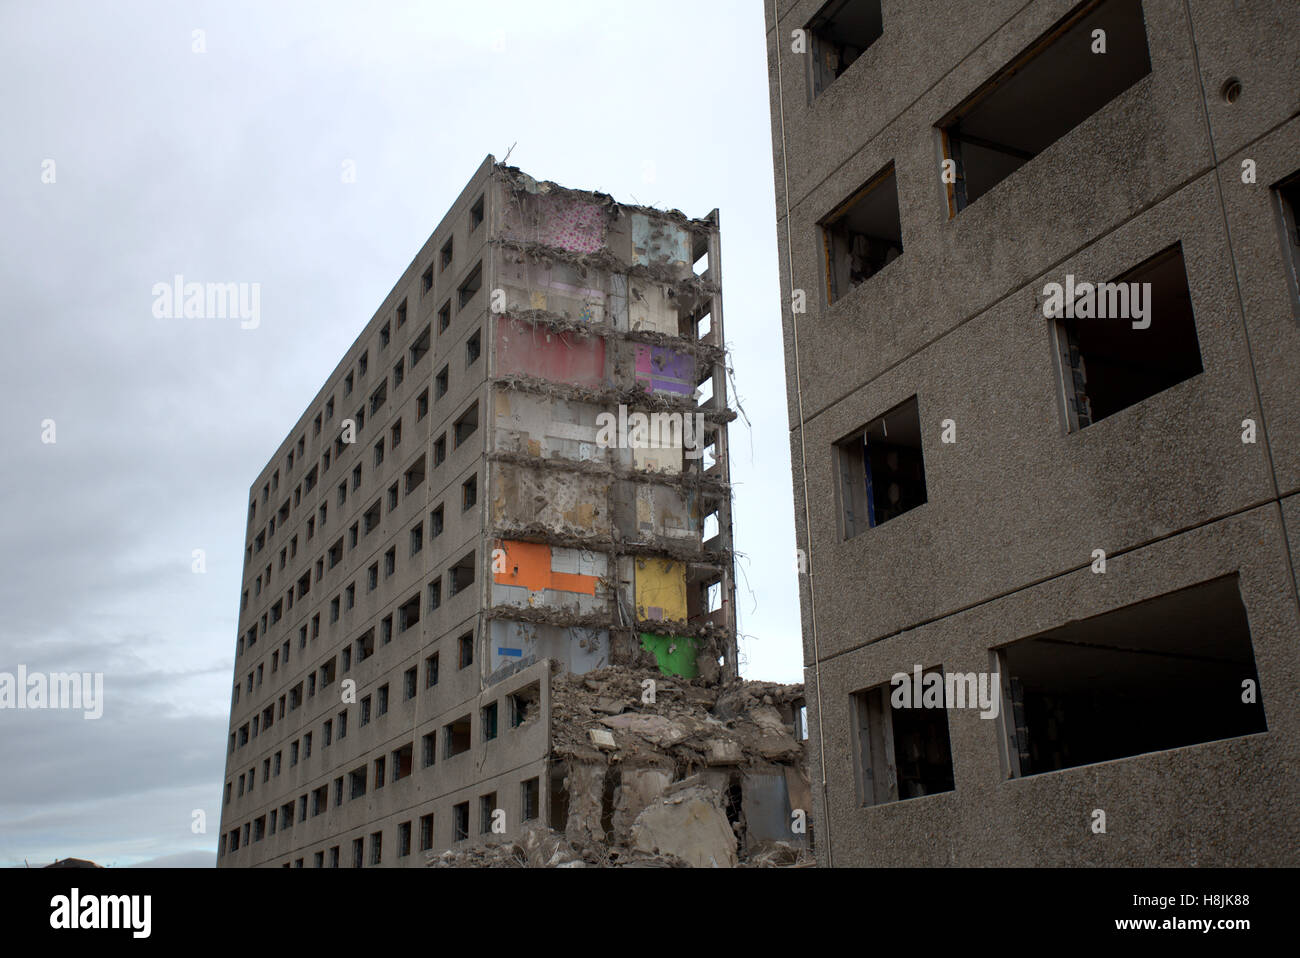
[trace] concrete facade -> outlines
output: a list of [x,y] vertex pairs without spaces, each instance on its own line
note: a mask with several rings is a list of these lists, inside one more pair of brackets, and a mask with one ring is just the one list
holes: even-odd
[[[553,670],[584,672],[610,664],[649,663],[669,674],[735,676],[735,642],[725,366],[717,215],[696,221],[535,180],[488,157],[251,487],[219,854],[220,866],[340,867],[425,865],[429,853],[514,834],[534,820],[565,827],[565,770],[553,757],[550,693]],[[664,446],[621,441],[600,426],[640,412],[701,418],[702,430],[672,433]]]
[[[1300,11],[1288,4],[1019,0],[982,4],[977,17],[959,3],[882,1],[874,40],[868,16],[855,25],[865,46],[835,78],[808,65],[828,48],[809,41],[845,8],[822,0],[777,0],[766,5],[796,530],[809,574],[800,576],[819,860],[834,865],[1297,864],[1300,829],[1291,813],[1300,798],[1300,633],[1295,576],[1300,473],[1297,298],[1288,281],[1297,247],[1286,235],[1279,186],[1300,169]],[[1115,756],[1045,768],[1045,720],[1006,707],[996,721],[946,703],[951,784],[914,797],[871,797],[896,755],[866,757],[873,732],[861,696],[916,667],[995,674],[1010,682],[1007,656],[1048,632],[1233,575],[1249,627],[1248,655],[1192,646],[1214,637],[1170,634],[1165,650],[1120,648],[1096,676],[1102,702],[1115,682],[1140,673],[1162,695],[1179,696],[1182,659],[1233,660],[1232,685],[1256,680],[1266,727],[1248,734],[1206,733],[1191,744],[1149,749],[1097,733],[1051,731]],[[1181,251],[1201,370],[1087,424],[1072,418],[1079,393],[1057,323],[1044,315],[1045,288],[1067,275],[1108,282],[1174,247]],[[975,182],[959,162],[956,183],[943,175],[966,123],[1034,64],[1137,55],[1123,43],[1144,35],[1150,69],[1044,146],[1000,146],[1021,165],[965,205],[955,198]],[[862,429],[914,398],[924,502],[857,532],[848,511],[844,458]],[[842,210],[891,163],[902,248],[851,289],[836,289],[826,260]],[[1033,121],[1033,98],[1021,90],[1001,129]],[[1109,52],[1082,51],[1096,22],[1109,29]],[[1093,653],[1118,619],[1094,619]],[[1169,664],[1148,674],[1132,664],[1139,653]],[[1046,75],[1043,89],[1071,91],[1068,75]],[[806,295],[806,312],[791,310],[797,290]],[[1230,713],[1230,695],[1205,707]]]

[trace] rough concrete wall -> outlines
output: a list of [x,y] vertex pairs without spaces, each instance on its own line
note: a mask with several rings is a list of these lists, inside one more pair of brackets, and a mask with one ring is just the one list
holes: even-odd
[[689,237],[683,228],[659,219],[653,219],[641,213],[633,213],[631,217],[633,250],[635,262],[642,265],[655,264],[678,268],[685,267],[689,269],[691,262]]
[[611,592],[603,581],[608,575],[608,557],[604,554],[532,542],[497,540],[500,571],[495,571],[490,605],[537,609],[542,608],[578,614],[592,613],[606,610]]
[[[715,240],[716,224],[617,204],[608,197],[538,182],[513,169],[498,169],[504,212],[495,254],[505,313],[497,318],[489,520],[497,536],[562,548],[597,543],[616,561],[610,569],[622,570],[626,544],[635,554],[661,549],[678,564],[679,608],[686,570],[680,558],[699,552],[699,489],[681,481],[685,471],[699,472],[696,460],[686,458],[681,412],[664,442],[642,441],[636,434],[611,438],[596,418],[605,412],[627,421],[626,413],[691,409],[700,362],[719,362],[720,350],[700,345],[682,315],[719,296],[716,269],[708,279],[691,272],[694,256]],[[539,654],[542,645],[564,648],[563,662],[589,668],[590,654],[571,654],[569,647],[584,642],[587,631],[605,635],[597,654],[630,659],[642,644],[636,627],[632,576],[617,578],[617,593],[554,588],[554,580],[525,573],[526,583],[495,575],[490,602],[494,619],[511,621],[513,607],[528,612],[517,620],[569,629],[582,616],[583,640],[511,624],[503,658]],[[708,477],[726,482],[725,466]],[[639,481],[617,478],[637,470]],[[734,640],[715,639],[730,649]]]
[[628,301],[629,325],[632,330],[658,332],[675,336],[679,334],[679,314],[673,301],[665,294],[663,285],[634,279],[628,283]]
[[510,315],[529,310],[544,310],[573,321],[596,324],[612,321],[626,305],[625,284],[606,274],[583,270],[568,263],[536,259],[514,250],[502,250],[499,259],[499,283],[506,296],[505,314]]
[[607,478],[578,474],[561,475],[556,473],[524,468],[501,468],[494,471],[492,493],[492,521],[498,528],[507,529],[540,526],[558,534],[580,536],[607,535],[609,528],[608,502],[610,482]]
[[496,319],[496,374],[500,376],[515,375],[536,377],[556,382],[599,388],[605,381],[605,341],[600,337],[582,337],[574,333],[556,332],[503,316]]
[[685,564],[681,561],[647,558],[638,558],[635,562],[635,595],[637,618],[643,620],[685,621],[687,617],[685,575]]
[[628,541],[651,541],[662,538],[677,539],[685,542],[699,544],[701,534],[696,493],[689,491],[680,491],[671,487],[632,482],[619,482],[617,486],[617,500],[620,505],[616,520],[620,532]]
[[[603,410],[599,405],[502,389],[495,392],[496,431],[494,444],[497,451],[523,453],[545,459],[558,458],[585,461],[611,461],[617,451],[597,444],[597,416]],[[672,450],[662,450],[668,456]]]
[[581,627],[567,627],[551,624],[497,618],[490,621],[490,654],[489,683],[495,682],[517,670],[548,658],[566,670],[579,674],[604,667],[610,663],[610,638],[607,630]]
[[651,392],[665,392],[688,396],[693,395],[695,390],[695,361],[691,355],[663,347],[638,345],[636,349],[636,381]]

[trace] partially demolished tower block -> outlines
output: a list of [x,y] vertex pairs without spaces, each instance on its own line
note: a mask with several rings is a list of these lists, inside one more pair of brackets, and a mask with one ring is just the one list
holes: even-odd
[[551,670],[583,673],[610,665],[652,666],[686,679],[736,677],[726,358],[722,320],[718,220],[618,204],[606,195],[539,182],[488,157],[252,486],[218,858],[222,866],[344,867],[422,865],[426,854],[485,838],[510,837],[537,820],[563,827],[568,797],[552,750]]
[[647,652],[667,674],[735,677],[736,656],[727,424],[735,415],[727,407],[717,211],[704,220],[617,204],[609,196],[560,188],[509,168],[497,168],[490,282],[498,302],[488,304],[494,331],[489,358],[486,442],[490,505],[484,515],[485,535],[494,540],[485,614],[490,652],[489,681],[540,658],[553,658],[573,673],[632,661]]

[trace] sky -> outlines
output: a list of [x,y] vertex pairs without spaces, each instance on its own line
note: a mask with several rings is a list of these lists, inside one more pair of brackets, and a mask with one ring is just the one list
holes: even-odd
[[[102,717],[87,720],[80,710],[0,710],[0,866],[81,856],[106,865],[211,865],[215,861],[249,486],[488,153],[540,178],[698,217],[721,209],[725,321],[741,417],[730,427],[742,672],[747,678],[802,681],[762,5],[752,0],[634,4],[599,2],[136,2],[2,1],[0,9],[0,308],[4,329],[0,466],[0,671],[103,673]],[[153,316],[153,286],[178,274],[197,281],[260,284],[261,324],[248,330],[236,319],[161,319]]]

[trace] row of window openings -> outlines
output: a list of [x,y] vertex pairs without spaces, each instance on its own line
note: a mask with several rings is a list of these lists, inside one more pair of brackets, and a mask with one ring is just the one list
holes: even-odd
[[[1136,329],[1129,318],[1057,318],[1050,321],[1049,334],[1056,353],[1059,406],[1067,432],[1080,430],[1200,374],[1203,368],[1181,245],[1176,245],[1153,256],[1106,285],[1116,289],[1146,288],[1149,326]],[[844,537],[849,538],[926,503],[927,493],[918,400],[915,395],[835,444]]]
[[[314,466],[295,490],[292,503],[295,508],[300,504],[302,495],[313,490],[320,474],[329,470],[332,458],[341,457],[348,444],[341,434],[335,439],[333,453],[328,448],[324,451],[320,468]],[[289,520],[291,512],[291,502],[287,498],[276,514],[270,518],[266,529],[261,531],[247,547],[246,554],[248,560],[261,551],[274,536],[277,521],[281,527]],[[466,342],[466,367],[472,366],[481,356],[481,330],[477,330]],[[387,401],[388,389],[386,379],[372,394],[369,400],[369,412],[372,417]],[[449,386],[449,365],[445,365],[435,377],[435,401],[447,393]],[[411,348],[412,369],[428,351],[428,329]],[[429,393],[425,388],[416,400],[416,422],[421,421],[429,412]],[[400,360],[393,369],[393,389],[398,388],[404,379],[405,364]],[[393,448],[401,442],[401,418],[392,427],[390,439]],[[355,429],[359,432],[364,424],[366,409],[365,405],[354,415]],[[264,500],[278,483],[280,471],[276,470],[264,491]],[[255,519],[256,500],[250,504],[249,523]],[[308,520],[308,538],[312,536],[314,521]],[[333,415],[333,399],[326,406],[329,416]],[[376,466],[382,459],[382,450],[377,453]],[[359,480],[359,467],[354,472],[354,477]],[[323,509],[320,522],[324,523]],[[300,437],[299,446],[305,441]]]
[[[475,556],[472,551],[448,570],[449,595],[453,596],[465,590],[475,581]],[[398,609],[398,633],[404,632],[420,621],[419,595],[412,597]],[[429,612],[440,608],[442,600],[442,577],[438,577],[427,586]],[[373,654],[373,628],[357,641],[358,662]],[[291,644],[286,640],[281,649],[272,653],[271,672],[275,673],[282,661],[288,667]],[[250,695],[263,682],[264,664],[247,674],[247,691]],[[381,621],[381,645],[387,645],[392,639],[393,618],[390,614]],[[327,672],[324,666],[321,671],[322,687],[333,681],[332,659]],[[441,506],[433,515],[434,536],[442,531],[441,510]],[[320,634],[320,617],[317,613],[312,620],[312,640]],[[385,560],[390,575],[395,565],[395,550],[390,549]],[[299,635],[299,648],[305,648],[307,643],[307,625],[302,625]],[[343,672],[349,671],[351,648],[343,651]],[[316,679],[314,672],[308,679],[308,697],[314,696]],[[233,692],[233,704],[238,705],[242,683],[236,682]],[[347,590],[348,610],[354,605],[354,585]],[[337,597],[331,602],[331,623],[337,619]],[[375,563],[369,571],[371,582],[377,582],[378,567]],[[257,730],[255,721],[251,734],[256,738]],[[281,718],[284,713],[284,701],[281,697]],[[249,737],[244,729],[244,742]],[[292,702],[291,711],[298,703]]]
[[[283,600],[277,600],[261,618],[261,635],[281,619],[284,612],[292,609],[294,602],[309,593],[312,580],[310,569],[298,578],[296,589],[290,588]],[[380,525],[382,500],[376,500],[357,523],[353,523],[348,532],[348,550],[356,547],[362,535],[367,535]],[[454,424],[453,433],[458,447],[478,429],[478,405],[476,401]],[[318,583],[327,569],[332,569],[342,561],[345,541],[341,536],[316,563],[315,576]],[[407,471],[404,478],[404,494],[408,495],[424,482],[426,475],[425,459],[422,455]],[[461,512],[467,511],[477,504],[477,474],[461,483]],[[424,526],[422,521],[410,530],[410,555],[421,552],[424,541]],[[430,540],[441,534],[444,524],[444,509],[440,504],[430,515]],[[446,458],[446,434],[433,443],[433,467],[438,467]],[[250,647],[259,637],[256,623],[240,638],[238,654],[242,655],[246,640]],[[390,514],[397,508],[399,501],[399,483],[395,483],[388,489],[388,510]],[[395,571],[396,547],[385,555],[385,575],[391,575]],[[331,623],[337,619],[339,597],[331,602]],[[339,504],[346,502],[346,482],[338,487]],[[347,592],[348,610],[354,606],[355,584]],[[253,586],[253,597],[261,594],[262,573]],[[369,588],[373,589],[377,583],[377,564],[372,569]],[[353,489],[359,488],[360,465],[354,472]],[[244,591],[241,612],[249,603],[249,590]],[[377,465],[382,459],[382,444],[376,447]],[[321,506],[322,523],[326,514],[326,504]],[[285,565],[286,556],[282,549],[281,568]],[[270,566],[265,577],[270,582]]]
[[[267,828],[268,816],[263,816],[220,837],[219,856],[237,851],[276,832],[276,812],[280,811],[280,831],[292,826],[293,803],[268,813],[271,827]],[[383,859],[383,830],[370,833],[368,838],[369,854],[366,854],[367,838],[355,837],[351,844],[351,866],[357,868],[382,865]],[[540,779],[535,777],[520,782],[520,816],[522,823],[538,819],[540,815]],[[470,803],[466,801],[452,806],[452,840],[457,843],[470,837]],[[479,797],[479,832],[484,835],[491,834],[498,809],[497,793],[493,792]],[[314,868],[341,868],[341,844],[313,852]],[[427,852],[434,848],[434,813],[419,816],[419,850]],[[412,821],[398,823],[396,838],[396,855],[399,860],[410,856],[412,842]],[[305,867],[305,858],[300,857],[291,862],[285,862],[283,867]],[[301,796],[299,821],[306,817],[306,796]],[[286,812],[290,824],[284,825]]]
[[[477,400],[453,425],[457,447],[477,429],[478,419]],[[425,474],[424,460],[422,456],[407,472],[405,478],[407,494],[423,481]],[[296,534],[280,554],[280,568],[284,569],[288,561],[296,557],[298,540]],[[388,448],[393,449],[400,445],[402,434],[402,422],[400,418],[391,426]],[[428,393],[426,389],[417,399],[417,423],[428,413]],[[385,453],[385,441],[381,438],[373,448],[374,467],[382,465]],[[362,479],[362,464],[357,464],[352,471],[352,491],[359,490]],[[340,506],[347,502],[348,484],[346,479],[337,488],[337,501]],[[309,542],[313,538],[316,528],[316,516],[308,519],[306,535]],[[262,533],[248,549],[260,552],[266,541]],[[321,527],[326,523],[328,512],[327,504],[322,504],[318,511]],[[261,594],[263,578],[260,573],[253,585],[253,597]],[[241,609],[246,609],[249,601],[249,592],[245,589]],[[264,577],[269,584],[271,576],[269,564]],[[445,441],[441,447],[441,453],[445,458]],[[395,494],[395,486],[390,489],[390,497]],[[440,451],[435,443],[435,452]],[[288,509],[287,501],[284,508]]]
[[[935,125],[943,146],[942,181],[946,186],[950,217],[956,215],[1150,73],[1151,67],[1140,0],[1090,0],[1083,2]],[[896,178],[892,161],[821,222],[829,298],[832,302],[871,277],[904,253]],[[879,0],[832,0],[808,24],[811,92],[818,96],[883,34]],[[1093,51],[1098,29],[1105,32],[1105,55]]]
[[1059,627],[991,651],[989,673],[946,673],[941,666],[901,673],[889,682],[850,695],[853,764],[859,805],[875,805],[955,790],[947,710],[978,710],[996,729],[1006,779],[1019,778],[1268,731],[1248,623],[1236,573]]
[[[510,730],[518,729],[538,715],[540,706],[540,684],[534,683],[506,696]],[[471,716],[464,715],[445,725],[442,730],[442,759],[447,760],[470,750],[472,737]],[[485,744],[496,740],[499,735],[499,702],[493,702],[479,709],[480,740]],[[226,782],[225,805],[256,788],[257,768],[250,768],[248,772],[240,774],[235,782]],[[407,745],[392,752],[392,782],[400,781],[412,773],[413,745]],[[422,769],[436,766],[438,755],[438,733],[435,729],[420,739]],[[361,797],[366,793],[366,765],[349,772],[349,800]],[[263,761],[262,784],[280,775],[282,768],[281,751]],[[385,783],[385,756],[373,760],[373,790],[381,789]],[[406,671],[405,680],[408,700],[416,695],[416,669],[412,667]],[[388,685],[384,684],[377,692],[379,716],[387,713]],[[346,709],[337,716],[338,741],[346,737],[347,714]],[[326,785],[313,791],[322,798],[312,814],[324,812],[327,806]],[[295,767],[299,760],[299,739],[290,744],[289,768]],[[370,700],[369,695],[361,701],[361,726],[368,724]],[[333,718],[323,724],[324,747],[329,747],[334,723]],[[302,759],[311,756],[312,735],[309,731],[303,737]],[[336,778],[336,806],[343,804],[343,777]],[[428,659],[425,668],[432,667],[432,685],[437,683],[437,656]]]
[[[476,579],[475,556],[472,551],[448,570],[448,593],[453,596],[467,589]],[[375,650],[375,631],[372,627],[341,653],[341,672],[348,673],[353,663],[353,649],[357,665],[372,656]],[[231,751],[259,735],[259,717],[261,730],[269,729],[274,721],[273,709],[269,706],[231,735]],[[397,609],[397,635],[404,633],[419,623],[421,618],[419,594],[411,597]],[[331,659],[306,677],[306,699],[316,694],[318,674],[322,691],[335,680],[335,658]],[[279,699],[279,718],[295,710],[304,702],[304,682],[299,683]],[[464,669],[473,663],[473,635],[465,634],[458,641],[458,667]],[[427,603],[429,613],[441,607],[442,600],[442,576],[427,585]],[[380,622],[380,647],[388,645],[393,639],[394,616],[388,614]],[[435,653],[426,660],[426,688],[437,684],[439,656]],[[247,693],[251,694],[263,682],[264,664],[259,664],[246,678]],[[274,675],[282,661],[287,667],[290,653],[289,642],[285,641],[282,648],[272,654],[271,670]],[[414,669],[407,680],[408,699],[414,696]],[[362,725],[369,721],[369,697],[363,702]],[[233,693],[233,703],[238,705],[242,683],[236,682]],[[313,640],[319,633],[319,614],[313,618]],[[306,645],[307,626],[300,630],[300,649]],[[386,710],[386,686],[382,695]]]
[[[379,333],[379,350],[386,349],[390,342],[394,322],[398,331],[404,326],[408,316],[407,300],[403,299],[396,308],[395,318],[385,322]],[[466,306],[482,284],[482,266],[481,261],[458,289],[458,308]],[[368,369],[369,350],[359,356],[356,373],[350,372],[343,379],[344,397],[350,395],[357,380],[365,377]],[[430,330],[427,326],[410,348],[410,366],[414,367],[430,349]],[[313,422],[314,435],[320,435],[324,424],[334,416],[334,400],[332,396]],[[295,448],[286,454],[286,473],[292,471],[295,459],[301,463],[305,449],[305,437],[299,437]],[[470,232],[474,232],[484,219],[484,197],[480,196],[470,211]],[[442,248],[439,255],[443,272],[452,264],[454,238],[449,238]],[[280,470],[276,470],[264,486],[262,493],[263,504],[278,488]],[[450,299],[439,313],[439,332],[445,331],[450,322]],[[430,291],[432,287],[433,268],[432,264],[422,278],[422,294]],[[395,370],[396,379],[394,387],[400,382],[402,364],[400,360]],[[250,505],[249,522],[253,521],[256,511],[256,499]]]

